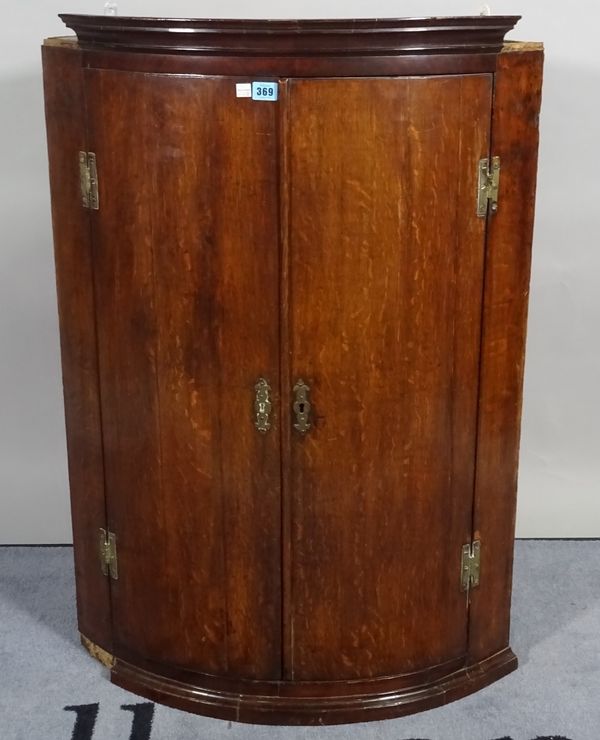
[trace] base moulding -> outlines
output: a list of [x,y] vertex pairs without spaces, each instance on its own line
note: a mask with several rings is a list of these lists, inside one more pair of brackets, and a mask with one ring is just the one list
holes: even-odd
[[[463,667],[423,684],[423,674],[415,674],[415,685],[392,688],[394,678],[374,678],[370,681],[308,682],[236,680],[185,672],[185,681],[137,666],[112,655],[82,635],[82,643],[89,653],[110,669],[112,683],[152,701],[192,713],[228,720],[259,724],[292,725],[319,725],[358,722],[399,717],[443,705],[477,691],[517,668],[517,658],[509,647],[482,661]],[[337,683],[344,693],[334,691]]]

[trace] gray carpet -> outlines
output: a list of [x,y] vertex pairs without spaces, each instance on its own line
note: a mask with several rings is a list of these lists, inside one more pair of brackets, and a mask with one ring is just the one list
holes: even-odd
[[[413,740],[530,740],[541,737],[575,740],[600,740],[600,541],[518,541],[516,551],[512,631],[512,646],[522,662],[518,671],[477,694],[442,708],[399,720],[322,728],[292,728],[249,726],[198,717],[156,705],[151,740],[288,740],[297,739]],[[78,643],[75,620],[72,557],[71,548],[0,548],[0,740],[70,740],[73,736],[77,711],[65,711],[64,706],[98,705],[93,740],[146,740],[151,705],[139,708],[135,730],[131,731],[135,713],[120,706],[141,704],[145,701],[108,683],[105,670],[88,656]],[[92,737],[84,727],[93,725],[94,707],[82,711],[77,733],[81,739]]]

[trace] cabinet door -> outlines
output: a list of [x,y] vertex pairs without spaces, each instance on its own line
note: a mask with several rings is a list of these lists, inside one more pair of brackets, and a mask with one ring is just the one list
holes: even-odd
[[278,396],[278,227],[273,215],[278,193],[275,107],[235,98],[235,84],[225,79],[86,70],[89,147],[96,155],[100,189],[99,210],[92,212],[96,304],[109,527],[117,536],[119,575],[111,584],[115,654],[136,656],[204,672],[266,678],[280,675],[280,476],[278,420],[273,410],[270,430],[262,435],[254,426],[255,383],[261,376],[270,383],[274,410]]
[[290,627],[286,642],[286,674],[297,679],[338,679],[402,674],[464,659],[467,644],[468,604],[459,581],[461,546],[471,540],[480,332],[486,221],[476,215],[478,161],[488,155],[492,81],[488,74],[429,78],[302,80],[292,83],[289,110],[289,359],[288,389],[301,377],[310,388],[313,426],[305,436],[292,432],[290,440],[291,470],[286,508],[292,535],[286,579],[290,595],[287,605]]

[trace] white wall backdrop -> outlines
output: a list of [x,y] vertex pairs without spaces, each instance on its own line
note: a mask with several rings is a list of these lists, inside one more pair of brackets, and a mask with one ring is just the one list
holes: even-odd
[[[600,182],[597,176],[600,62],[596,31],[600,13],[597,0],[580,0],[552,5],[541,0],[490,3],[492,12],[524,15],[512,38],[545,41],[546,63],[541,125],[540,169],[527,354],[517,535],[528,537],[600,537]],[[45,142],[39,45],[43,37],[65,34],[57,12],[102,13],[104,0],[16,0],[3,3],[3,40],[0,59],[0,543],[58,543],[71,541]],[[447,2],[374,0],[368,3],[357,0],[263,0],[251,3],[242,0],[168,1],[121,0],[118,8],[121,15],[146,15],[240,17],[309,17],[443,15],[479,13],[483,3],[461,0]]]

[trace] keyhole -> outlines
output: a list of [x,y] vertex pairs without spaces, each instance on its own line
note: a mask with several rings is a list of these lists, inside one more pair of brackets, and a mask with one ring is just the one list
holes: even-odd
[[299,413],[303,414],[304,412],[304,402],[300,402],[299,405]]

